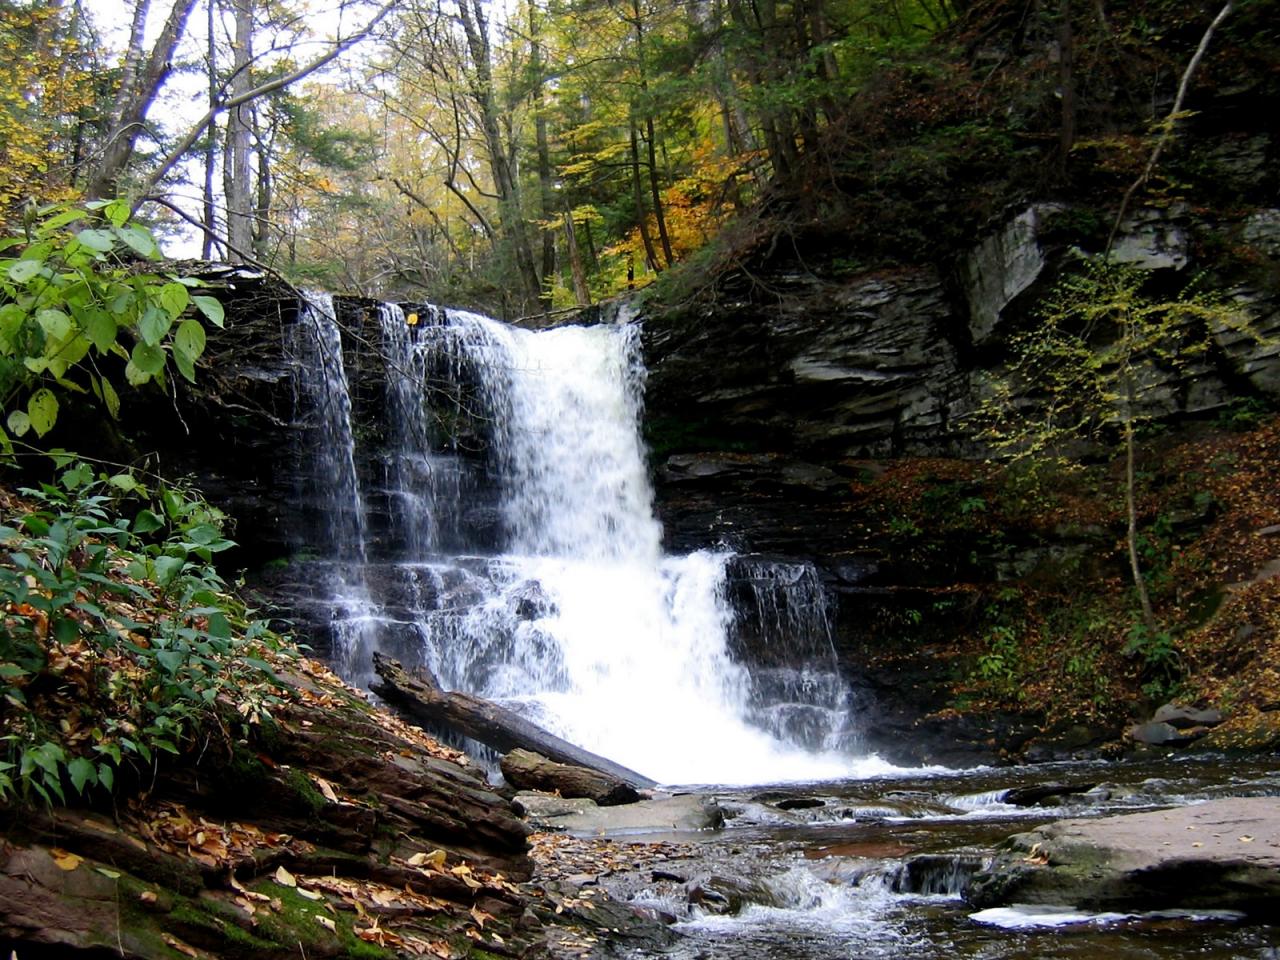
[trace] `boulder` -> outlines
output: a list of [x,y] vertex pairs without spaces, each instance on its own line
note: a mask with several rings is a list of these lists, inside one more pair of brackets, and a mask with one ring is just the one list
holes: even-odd
[[1164,723],[1181,730],[1197,727],[1213,727],[1224,721],[1221,712],[1213,708],[1199,709],[1175,703],[1166,703],[1157,709],[1152,719],[1154,723]]
[[1167,722],[1153,720],[1145,723],[1137,724],[1129,728],[1128,735],[1131,739],[1139,743],[1156,746],[1180,746],[1191,742],[1198,737],[1189,730],[1182,730]]
[[973,878],[965,898],[981,908],[1019,903],[1068,905],[1089,910],[1219,909],[1236,910],[1261,919],[1271,919],[1280,905],[1280,799],[1264,797],[1222,799],[1176,809],[1091,819],[1064,820],[1009,838],[1002,853]]

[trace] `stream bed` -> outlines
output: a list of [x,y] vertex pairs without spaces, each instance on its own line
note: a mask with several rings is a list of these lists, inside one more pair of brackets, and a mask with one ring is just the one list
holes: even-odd
[[[613,945],[607,955],[635,958],[664,955],[681,960],[816,960],[911,957],[920,960],[1051,958],[1105,958],[1109,960],[1280,958],[1280,929],[1222,911],[1093,914],[1064,905],[977,911],[962,900],[966,882],[1005,837],[1057,819],[1137,812],[1231,796],[1280,796],[1280,763],[1199,761],[1061,764],[963,771],[902,772],[866,780],[732,789],[693,788],[715,798],[726,817],[722,830],[618,837],[619,842],[673,843],[677,854],[656,865],[602,874],[596,882],[611,895],[666,920],[678,935],[671,947]],[[1023,807],[1001,802],[1009,789],[1051,783],[1088,790]]]

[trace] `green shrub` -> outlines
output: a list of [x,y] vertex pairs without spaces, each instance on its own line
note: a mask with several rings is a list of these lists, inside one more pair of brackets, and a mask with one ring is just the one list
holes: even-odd
[[208,725],[230,736],[232,727],[255,723],[279,700],[279,687],[266,658],[283,649],[280,639],[230,595],[211,563],[215,554],[233,545],[223,534],[221,513],[183,487],[163,485],[153,494],[130,473],[96,474],[88,464],[63,458],[57,482],[22,490],[26,499],[7,510],[0,528],[0,650],[0,803],[16,799],[67,802],[69,789],[82,796],[95,786],[111,791],[123,764],[155,764],[159,753],[179,754],[188,740]]

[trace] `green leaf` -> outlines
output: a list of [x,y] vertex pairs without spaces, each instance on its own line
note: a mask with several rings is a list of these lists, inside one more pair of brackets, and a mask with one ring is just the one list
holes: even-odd
[[130,205],[125,201],[120,199],[116,199],[109,202],[104,209],[103,214],[111,224],[116,227],[122,227],[129,217],[130,213]]
[[159,255],[159,251],[154,239],[149,231],[144,228],[134,225],[114,228],[114,234],[135,252],[146,259],[156,259]]
[[206,335],[203,327],[197,319],[187,319],[180,324],[174,336],[174,348],[189,356],[193,361],[201,356],[205,349],[207,341]]
[[208,545],[220,538],[221,532],[217,527],[211,524],[199,524],[184,531],[186,537],[194,543],[200,545]]
[[120,400],[116,391],[110,382],[104,376],[99,382],[102,400],[106,406],[109,413],[113,419],[118,419],[120,411]]
[[132,359],[126,364],[125,373],[126,382],[132,386],[139,386],[148,382],[152,377],[152,375],[143,371],[136,366]]
[[62,340],[72,331],[73,325],[70,317],[60,309],[42,309],[36,315],[36,319],[48,338],[56,340]]
[[180,374],[190,383],[194,383],[196,378],[194,363],[191,357],[187,354],[176,349],[173,355],[174,363]]
[[140,484],[132,474],[126,472],[115,474],[108,478],[108,484],[114,488],[127,493],[131,493],[141,491],[145,492],[145,488]]
[[95,765],[88,759],[81,757],[76,757],[67,764],[67,771],[73,787],[77,793],[83,794],[86,784],[97,784],[98,778]]
[[41,269],[43,265],[41,261],[33,259],[23,259],[12,263],[8,270],[9,279],[16,283],[25,283],[34,277]]
[[83,312],[81,322],[85,332],[89,339],[100,354],[108,352],[116,341],[118,330],[116,320],[107,312],[97,308]]
[[62,473],[59,479],[64,488],[70,491],[76,490],[92,482],[93,478],[93,470],[87,463],[79,462]]
[[28,415],[25,411],[15,409],[9,415],[6,422],[10,433],[17,437],[21,437],[25,435],[31,427],[31,421]]
[[155,651],[155,658],[162,668],[167,672],[171,674],[177,673],[184,665],[187,659],[186,654],[178,651],[161,649]]
[[190,296],[185,286],[175,281],[164,285],[159,291],[158,298],[163,308],[175,319],[186,309],[190,301]]
[[162,586],[168,586],[182,570],[186,563],[185,558],[179,557],[162,556],[155,559],[154,564],[156,582]]
[[43,437],[52,429],[57,417],[59,406],[56,396],[47,388],[41,388],[32,395],[27,404],[27,412],[30,419],[30,423],[39,436]]
[[87,248],[96,252],[105,253],[113,249],[116,241],[112,231],[90,228],[79,231],[76,235],[76,239]]
[[104,762],[97,765],[97,774],[99,783],[109,791],[112,790],[114,783],[114,772],[112,768]]
[[132,527],[134,534],[144,535],[164,527],[164,520],[150,509],[142,509],[135,518]]
[[224,327],[225,313],[223,306],[216,298],[205,295],[195,295],[190,298],[197,310],[216,326],[220,328]]
[[144,342],[149,346],[155,346],[159,344],[172,326],[173,318],[167,311],[149,303],[138,322],[138,330]]
[[152,344],[141,343],[135,345],[131,354],[130,362],[141,372],[150,376],[154,376],[163,370],[165,363],[165,356],[163,350]]

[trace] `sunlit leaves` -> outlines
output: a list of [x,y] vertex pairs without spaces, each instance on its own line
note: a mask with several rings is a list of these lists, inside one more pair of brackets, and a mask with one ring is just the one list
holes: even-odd
[[[96,397],[112,417],[119,416],[120,398],[114,386],[98,368],[82,366],[85,357],[116,355],[126,359],[125,381],[135,387],[163,378],[171,356],[177,370],[190,381],[207,342],[204,329],[194,312],[221,326],[224,321],[222,306],[214,297],[190,294],[199,280],[140,273],[117,255],[158,257],[158,249],[148,230],[129,222],[129,206],[124,201],[95,201],[82,207],[57,204],[42,208],[24,227],[23,235],[0,241],[0,249],[19,252],[18,258],[0,259],[0,361],[7,357],[27,374],[8,381],[9,395],[0,400],[8,408],[5,423],[12,435],[21,436],[33,430],[41,438],[53,428],[60,407],[53,387]],[[0,447],[9,450],[9,438],[0,431]]]

